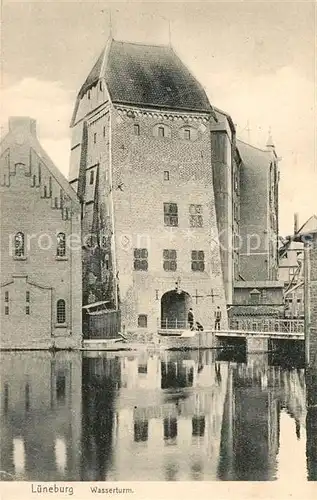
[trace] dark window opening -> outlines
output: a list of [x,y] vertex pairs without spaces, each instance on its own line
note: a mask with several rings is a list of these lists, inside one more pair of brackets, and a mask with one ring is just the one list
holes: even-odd
[[172,249],[164,249],[163,252],[163,269],[166,271],[176,271],[177,269],[177,254],[176,250]]
[[143,314],[140,314],[138,317],[138,327],[145,328],[147,327],[147,315]]
[[97,139],[97,133],[94,133],[93,138],[94,145],[95,143],[96,145]]
[[106,137],[106,128],[104,125],[103,130],[103,137]]
[[66,254],[66,237],[65,233],[58,233],[57,238],[57,256],[60,257],[64,257]]
[[30,292],[28,291],[26,291],[26,302],[30,302]]
[[7,306],[5,306],[5,315],[9,315],[9,307]]
[[189,217],[190,227],[203,227],[202,205],[191,204],[189,207]]
[[139,124],[134,124],[134,135],[139,136],[140,134],[140,128]]
[[66,322],[66,305],[65,300],[61,299],[60,298],[57,302],[56,310],[57,316],[57,323],[61,324]]
[[192,271],[198,271],[202,272],[205,270],[204,255],[204,251],[198,251],[194,250],[196,251],[192,251],[191,256],[191,267]]
[[7,302],[8,304],[9,300],[9,292],[7,291],[5,291],[5,302]]
[[145,247],[141,249],[134,249],[134,270],[139,271],[147,271],[148,269],[148,251]]
[[169,175],[169,171],[164,171],[164,179],[165,181],[169,181],[169,177],[170,179]]
[[178,208],[177,204],[173,203],[164,203],[164,222],[165,226],[169,226],[176,227],[178,226]]
[[89,182],[91,186],[94,182],[94,172],[92,169],[90,172],[90,178]]
[[136,420],[134,423],[134,441],[137,442],[144,442],[148,440],[148,421],[146,420]]
[[23,257],[24,255],[25,250],[24,241],[24,234],[21,232],[20,232],[15,235],[15,256],[18,257]]
[[90,90],[89,92],[88,90],[88,95],[87,95],[89,100],[90,100],[91,96]]
[[7,383],[5,383],[4,386],[4,413],[6,414],[8,413],[9,401],[9,388]]
[[30,307],[28,306],[26,306],[26,315],[30,315]]

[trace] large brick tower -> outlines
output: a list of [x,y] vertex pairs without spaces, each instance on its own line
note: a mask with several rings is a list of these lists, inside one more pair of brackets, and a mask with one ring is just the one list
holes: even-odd
[[109,299],[110,306],[121,309],[122,323],[129,329],[145,328],[156,329],[158,324],[172,328],[185,326],[189,307],[193,307],[195,317],[206,327],[212,325],[215,309],[220,305],[223,319],[222,326],[226,326],[227,318],[223,280],[219,249],[212,174],[210,124],[217,119],[202,87],[191,74],[170,46],[151,46],[109,40],[78,94],[71,125],[72,135],[70,181],[77,191],[83,206],[82,223],[87,245],[84,263],[84,303]]

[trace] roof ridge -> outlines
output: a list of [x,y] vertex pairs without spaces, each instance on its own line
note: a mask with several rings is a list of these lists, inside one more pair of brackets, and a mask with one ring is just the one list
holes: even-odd
[[237,142],[239,142],[243,144],[253,148],[253,149],[257,149],[259,151],[266,153],[270,153],[270,151],[263,149],[257,146],[255,146],[244,141],[238,138],[237,137]]
[[166,48],[170,50],[173,50],[172,46],[171,46],[168,44],[155,44],[149,43],[133,42],[122,40],[117,40],[113,38],[112,37],[111,42],[126,44],[140,46],[147,47],[151,47]]

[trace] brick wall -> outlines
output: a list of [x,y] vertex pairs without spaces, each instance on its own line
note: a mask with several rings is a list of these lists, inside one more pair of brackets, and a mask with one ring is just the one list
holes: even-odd
[[[10,165],[6,164],[7,160],[2,158],[1,172],[6,172],[6,177],[0,188],[1,197],[1,347],[48,347],[54,341],[57,346],[66,347],[79,347],[81,340],[81,249],[80,238],[81,234],[79,204],[68,199],[68,215],[66,219],[61,208],[61,187],[41,160],[41,173],[39,179],[38,161],[39,157],[27,145],[22,149],[12,147],[10,151]],[[64,232],[68,242],[70,235],[74,235],[76,250],[72,251],[67,244],[65,258],[56,258],[57,233]],[[25,259],[15,259],[14,254],[13,235],[20,231],[25,235]],[[64,299],[66,303],[66,323],[61,327],[57,327],[56,314],[56,304],[58,299]],[[5,292],[9,292],[9,315],[5,315]],[[26,291],[30,291],[30,303],[26,303]],[[25,314],[27,305],[30,309],[30,315]],[[22,159],[26,164],[16,165]]]
[[[193,301],[195,316],[206,325],[212,323],[215,306],[219,304],[226,316],[224,291],[217,237],[217,230],[210,156],[210,138],[207,121],[200,117],[190,121],[181,114],[175,113],[165,116],[114,109],[111,118],[112,194],[114,212],[115,254],[122,312],[122,323],[129,327],[136,328],[138,314],[148,314],[149,328],[156,328],[157,320],[160,316],[160,299],[164,293],[175,288],[175,281],[180,275],[182,288],[192,296],[197,292],[203,297]],[[179,227],[172,229],[164,227],[163,202],[178,204]],[[133,271],[133,254],[134,248],[148,248],[148,271]],[[203,228],[189,228],[189,204],[202,204],[204,224]],[[163,270],[163,249],[177,249],[177,272],[168,272]],[[191,250],[203,250],[205,254],[205,272],[191,272]],[[182,130],[184,126],[191,127],[197,137],[194,141],[182,139]],[[153,129],[161,124],[168,127],[165,138],[155,137]],[[206,295],[211,294],[211,287],[217,296],[214,301]],[[135,135],[134,124],[139,124],[140,135]],[[164,180],[164,172],[169,172],[169,181]]]

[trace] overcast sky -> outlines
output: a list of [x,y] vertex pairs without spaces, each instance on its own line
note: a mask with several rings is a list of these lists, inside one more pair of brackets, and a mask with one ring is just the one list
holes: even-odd
[[294,211],[299,211],[301,224],[317,210],[316,128],[315,71],[315,47],[316,3],[311,1],[288,2],[281,0],[277,2],[238,1],[234,2],[144,2],[128,2],[111,3],[107,2],[4,2],[2,10],[2,76],[1,124],[5,123],[10,115],[28,115],[38,119],[38,134],[43,146],[66,176],[68,172],[70,136],[69,123],[77,92],[109,37],[109,7],[112,12],[113,37],[118,39],[151,43],[169,43],[168,19],[171,25],[171,38],[174,49],[206,89],[212,104],[229,112],[237,125],[238,137],[264,148],[270,126],[278,153],[282,157],[280,201],[281,233],[292,232]]

